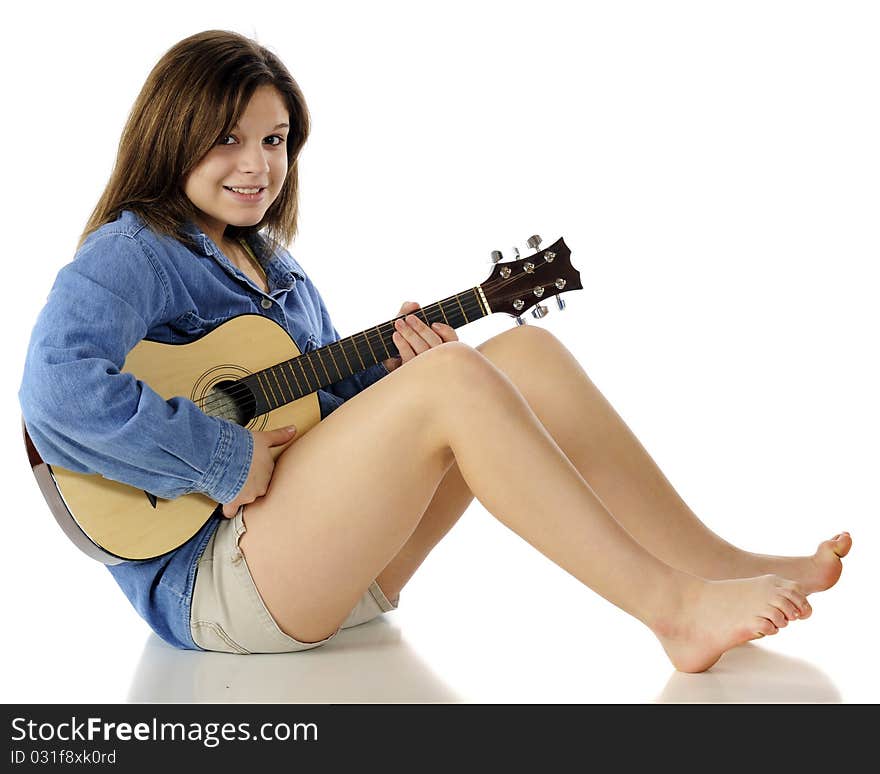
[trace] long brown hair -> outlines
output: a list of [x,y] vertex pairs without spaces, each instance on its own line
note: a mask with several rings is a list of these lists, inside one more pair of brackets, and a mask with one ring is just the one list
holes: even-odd
[[116,161],[106,188],[91,215],[79,242],[80,247],[90,232],[115,219],[125,209],[136,212],[154,231],[188,242],[182,226],[198,217],[198,210],[183,192],[186,178],[203,157],[238,122],[257,86],[274,85],[286,103],[291,123],[286,143],[288,173],[280,192],[259,223],[248,227],[227,226],[231,237],[244,236],[265,228],[271,250],[291,242],[297,229],[299,187],[297,157],[308,136],[310,125],[309,113],[300,88],[277,56],[251,39],[230,31],[210,30],[187,37],[168,50],[151,71],[130,112],[120,140]]

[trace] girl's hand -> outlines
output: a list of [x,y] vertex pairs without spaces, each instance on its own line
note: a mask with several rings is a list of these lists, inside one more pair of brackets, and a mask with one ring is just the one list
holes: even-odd
[[295,428],[290,427],[267,431],[251,431],[254,437],[253,456],[246,481],[235,500],[223,505],[223,517],[230,518],[235,516],[240,506],[250,504],[267,493],[274,469],[277,454],[273,453],[272,448],[289,445],[296,436]]
[[[436,323],[429,327],[418,317],[413,314],[408,314],[405,318],[395,322],[395,331],[392,337],[394,343],[400,353],[400,357],[395,357],[382,361],[386,368],[390,371],[394,370],[428,349],[435,347],[447,342],[458,340],[455,329],[448,325],[441,323]],[[415,302],[404,302],[398,314],[410,313],[420,308],[419,304]]]

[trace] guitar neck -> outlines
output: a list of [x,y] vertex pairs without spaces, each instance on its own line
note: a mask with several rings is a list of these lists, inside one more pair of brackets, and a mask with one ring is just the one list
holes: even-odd
[[[395,322],[402,315],[320,348],[254,373],[242,379],[256,399],[256,415],[266,413],[343,379],[383,360],[400,355],[392,340]],[[481,287],[477,286],[417,310],[412,313],[428,325],[438,322],[457,328],[489,315],[492,311]]]

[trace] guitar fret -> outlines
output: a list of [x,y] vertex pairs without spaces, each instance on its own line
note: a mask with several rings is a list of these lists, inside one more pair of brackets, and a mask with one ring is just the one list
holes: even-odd
[[277,367],[283,379],[288,391],[291,396],[289,400],[295,400],[294,391],[289,382],[283,368],[284,363],[280,363]]
[[364,338],[370,351],[372,357],[374,361],[378,361],[379,358],[377,358],[371,344],[368,336],[366,332],[364,332]]
[[301,355],[295,361],[299,366],[303,379],[309,392],[313,391],[309,380],[308,375],[305,369],[304,359]]
[[391,357],[390,352],[384,338],[383,334],[378,325],[374,327],[378,334],[379,334],[379,338],[382,344],[384,349],[385,349],[386,357]]
[[362,369],[366,368],[366,367],[361,356],[361,354],[359,348],[357,344],[353,338],[353,342],[355,346],[355,351],[358,356],[358,357],[361,362]]
[[283,389],[281,384],[278,379],[275,368],[274,367],[269,369],[270,372],[276,383],[279,392],[283,400],[277,405],[283,405],[289,401],[286,397]]
[[272,400],[274,401],[276,406],[281,405],[281,404],[278,400],[270,378],[271,368],[263,372],[266,374],[264,378],[268,386],[271,393]]
[[[263,393],[266,398],[268,403],[269,395],[267,391],[266,387],[263,382],[266,381],[265,372],[258,372],[256,375],[261,388],[262,388]],[[265,383],[268,384],[268,382]]]
[[460,299],[460,295],[455,295],[455,299],[459,306],[462,312],[463,318],[464,316],[465,321],[467,321],[467,315],[462,304]]
[[313,363],[312,362],[311,353],[304,356],[308,364],[312,369],[315,376],[316,389],[320,388],[320,378],[318,375]]
[[327,348],[337,372],[340,379],[344,378],[340,370],[339,366],[333,353],[332,345],[328,345]]
[[442,301],[437,304],[442,315],[445,323],[449,325],[449,321],[447,316],[444,310],[442,305]]
[[319,363],[322,367],[329,383],[332,381],[323,359],[321,357],[321,351],[320,349],[313,352],[317,358]]
[[353,373],[355,372],[351,365],[345,352],[344,345],[342,340],[339,341],[339,347],[346,361],[347,366],[350,372]]
[[297,377],[291,361],[287,361],[285,363],[293,376],[297,387],[297,390],[300,396],[307,394],[302,388]]

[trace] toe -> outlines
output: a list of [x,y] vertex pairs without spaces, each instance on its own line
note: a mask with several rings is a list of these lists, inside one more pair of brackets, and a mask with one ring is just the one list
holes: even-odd
[[832,550],[839,557],[843,557],[847,555],[852,545],[852,540],[850,534],[847,532],[841,532],[830,541]]
[[796,617],[800,619],[808,618],[812,611],[811,607],[805,595],[799,591],[789,590],[784,594],[796,609]]
[[777,628],[783,628],[788,625],[788,620],[782,609],[773,605],[770,605],[765,615]]
[[782,595],[776,600],[775,605],[784,615],[787,621],[796,620],[799,616],[799,610],[795,603],[787,596]]
[[758,618],[754,630],[755,638],[776,634],[778,632],[778,628],[772,621],[767,618]]

